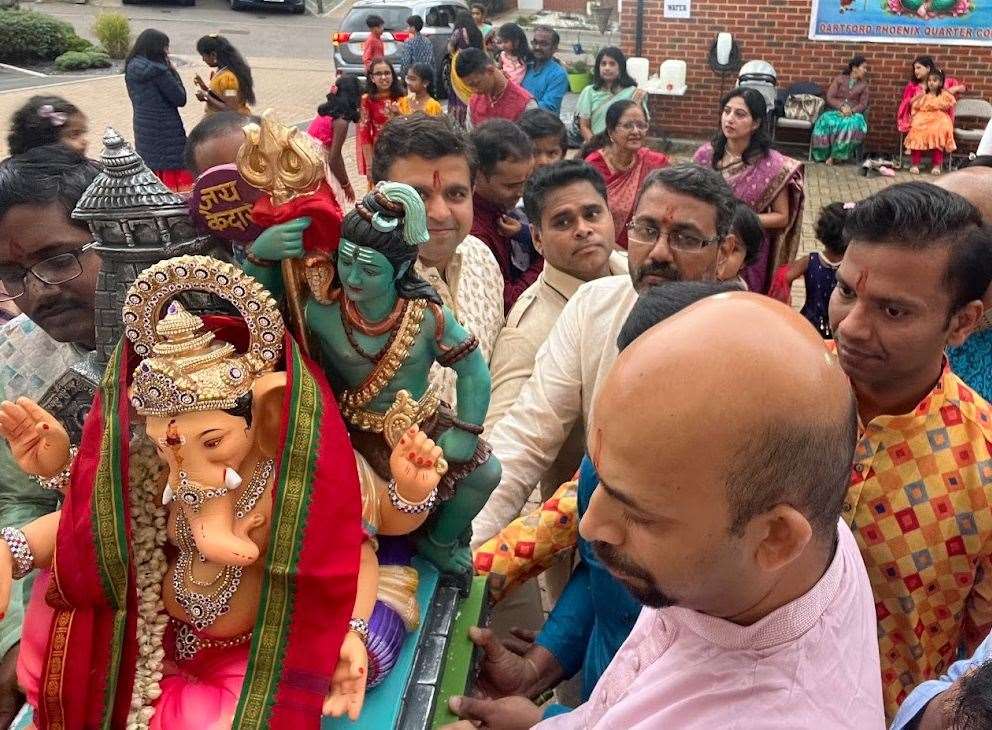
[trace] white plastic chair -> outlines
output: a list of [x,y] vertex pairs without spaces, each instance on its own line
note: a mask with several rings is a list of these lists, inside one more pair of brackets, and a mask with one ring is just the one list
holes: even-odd
[[[992,103],[980,98],[964,98],[957,102],[955,109],[955,115],[954,138],[956,143],[980,144],[985,131],[985,127],[992,119]],[[957,125],[961,119],[968,119],[982,123],[981,128],[962,128]]]

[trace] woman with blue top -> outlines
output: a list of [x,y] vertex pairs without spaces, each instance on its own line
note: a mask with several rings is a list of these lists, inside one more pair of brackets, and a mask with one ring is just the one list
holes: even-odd
[[605,47],[596,55],[593,76],[593,83],[582,90],[577,102],[576,112],[579,130],[583,143],[606,130],[606,111],[614,101],[629,99],[642,104],[646,116],[648,116],[645,92],[637,88],[636,81],[627,73],[627,59],[618,47]]

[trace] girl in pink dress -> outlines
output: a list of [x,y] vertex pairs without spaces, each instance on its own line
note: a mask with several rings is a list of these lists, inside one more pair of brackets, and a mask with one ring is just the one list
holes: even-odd
[[497,42],[501,50],[498,58],[500,67],[509,79],[520,85],[526,73],[528,64],[533,60],[526,35],[520,26],[515,23],[506,23],[497,30]]

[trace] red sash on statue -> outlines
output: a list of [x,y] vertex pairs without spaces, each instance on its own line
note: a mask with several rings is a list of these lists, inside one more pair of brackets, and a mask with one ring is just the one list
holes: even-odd
[[[282,451],[277,458],[270,545],[247,671],[233,727],[241,730],[316,728],[354,605],[363,532],[357,471],[347,433],[326,380],[318,365],[303,357],[289,335],[285,339],[285,368],[289,379],[283,404]],[[127,342],[121,342],[110,364],[85,424],[82,441],[61,514],[49,601],[56,608],[42,680],[37,722],[42,730],[123,727],[128,713],[136,661],[136,604],[126,483],[130,421],[127,386],[139,360]],[[244,322],[235,318],[204,317],[217,336],[243,348],[247,339]]]
[[266,195],[255,202],[252,212],[252,218],[255,223],[265,228],[297,218],[307,216],[311,218],[311,224],[303,234],[305,252],[336,252],[339,243],[343,213],[333,193],[327,183],[322,181],[315,192],[278,205],[273,204],[271,196]]

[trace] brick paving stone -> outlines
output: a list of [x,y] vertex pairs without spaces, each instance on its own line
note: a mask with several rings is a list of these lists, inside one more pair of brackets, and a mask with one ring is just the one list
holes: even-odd
[[[330,66],[324,67],[312,61],[252,57],[252,70],[258,102],[255,108],[257,113],[272,108],[280,120],[295,124],[312,119],[318,106],[324,99],[333,78]],[[13,112],[32,96],[39,93],[59,95],[74,103],[87,114],[91,130],[89,154],[94,157],[100,154],[100,138],[106,126],[114,126],[129,142],[133,139],[131,106],[122,74],[77,80],[48,86],[43,89],[23,89],[0,94],[0,118],[7,127]],[[193,76],[198,73],[206,80],[210,71],[197,57],[177,56],[177,67],[187,89],[188,103],[180,112],[188,131],[203,117],[203,104],[194,97]],[[0,142],[0,155],[8,155],[5,136]],[[345,147],[354,165],[354,144]]]

